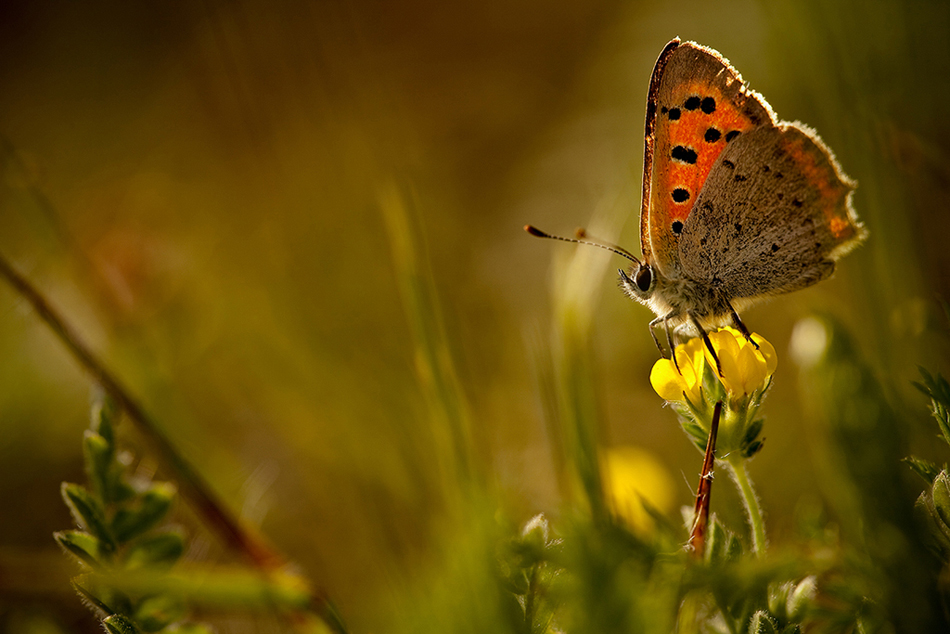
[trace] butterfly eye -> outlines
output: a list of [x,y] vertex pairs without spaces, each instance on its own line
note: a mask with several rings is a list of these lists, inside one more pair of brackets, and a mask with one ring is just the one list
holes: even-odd
[[635,281],[638,288],[643,292],[649,291],[652,287],[653,281],[652,269],[648,265],[639,266],[635,276]]

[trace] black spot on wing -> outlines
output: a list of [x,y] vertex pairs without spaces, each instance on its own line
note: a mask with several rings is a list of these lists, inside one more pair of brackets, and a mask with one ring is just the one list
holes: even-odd
[[695,164],[698,157],[697,153],[691,148],[679,145],[673,148],[671,152],[671,157],[675,160],[690,164]]
[[730,142],[735,139],[735,138],[741,134],[741,131],[737,130],[732,130],[725,135],[725,138],[726,142]]
[[701,102],[700,98],[697,96],[691,96],[685,101],[684,106],[686,109],[691,111],[700,108]]
[[672,191],[672,197],[674,202],[681,203],[686,202],[690,197],[689,191],[683,188],[677,188]]
[[701,110],[706,114],[712,114],[716,109],[716,103],[714,97],[707,97],[702,99],[701,106]]
[[708,143],[714,143],[718,141],[721,137],[721,132],[717,129],[713,127],[709,127],[706,131],[704,135],[704,140]]

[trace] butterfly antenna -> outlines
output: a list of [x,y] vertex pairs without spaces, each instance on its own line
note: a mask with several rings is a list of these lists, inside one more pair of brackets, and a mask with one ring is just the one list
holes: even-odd
[[585,228],[577,228],[575,231],[575,238],[582,240],[586,240],[603,246],[609,248],[626,255],[630,260],[639,261],[634,255],[624,248],[611,242],[589,235]]
[[[536,237],[545,238],[563,241],[572,243],[583,244],[598,247],[610,251],[627,259],[639,265],[640,260],[624,249],[618,246],[598,241],[586,240],[574,238],[570,238],[549,234],[538,229],[531,225],[525,225],[523,230]],[[578,237],[587,237],[583,229],[579,229],[577,233]]]

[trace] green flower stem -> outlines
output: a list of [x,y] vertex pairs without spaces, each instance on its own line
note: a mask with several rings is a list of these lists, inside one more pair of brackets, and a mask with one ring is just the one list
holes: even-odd
[[741,495],[751,529],[753,552],[760,557],[764,554],[766,543],[765,527],[761,509],[746,468],[746,461],[740,456],[736,454],[724,460]]

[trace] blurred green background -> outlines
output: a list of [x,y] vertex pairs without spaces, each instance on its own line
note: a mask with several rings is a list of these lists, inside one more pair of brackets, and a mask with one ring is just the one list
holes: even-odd
[[[788,345],[795,323],[815,310],[833,314],[851,328],[907,423],[904,440],[920,455],[934,459],[924,400],[910,390],[917,364],[948,372],[947,326],[934,297],[950,297],[950,6],[945,2],[536,2],[277,2],[41,3],[7,0],[0,7],[0,250],[41,288],[159,419],[175,444],[241,517],[260,528],[336,601],[355,632],[380,628],[401,585],[425,567],[444,499],[407,319],[380,202],[395,190],[411,204],[471,413],[474,453],[510,515],[521,522],[541,510],[556,515],[561,497],[539,398],[533,349],[550,341],[553,268],[573,247],[532,239],[520,229],[526,221],[562,235],[593,222],[599,234],[636,251],[644,106],[649,75],[659,50],[675,35],[718,49],[782,117],[816,127],[859,186],[854,205],[871,233],[867,244],[843,260],[833,280],[746,312],[745,323],[774,343],[781,361],[767,405],[766,446],[752,466],[774,541],[787,533],[798,504],[822,500],[821,437],[808,425]],[[87,423],[90,380],[8,286],[1,285],[0,304],[0,613],[8,629],[28,612],[49,614],[69,631],[100,631],[64,581],[72,573],[50,535],[72,524],[57,490],[62,480],[82,481],[81,436]],[[673,507],[689,503],[701,459],[646,380],[657,353],[646,326],[652,315],[614,289],[616,260],[602,278],[591,279],[594,353],[606,446],[637,445],[663,463],[674,486]],[[712,508],[738,528],[743,521],[730,485],[717,487]],[[224,560],[213,541],[195,526],[194,557]]]

